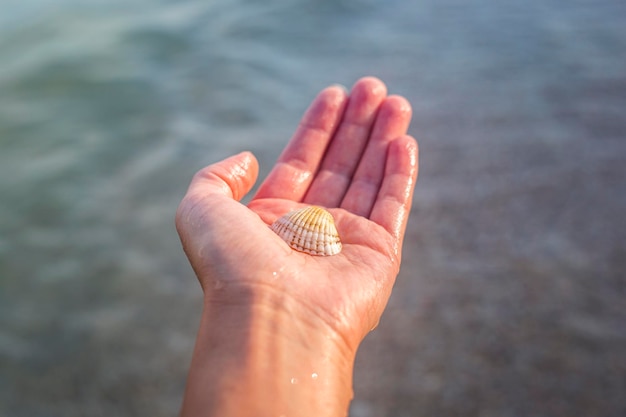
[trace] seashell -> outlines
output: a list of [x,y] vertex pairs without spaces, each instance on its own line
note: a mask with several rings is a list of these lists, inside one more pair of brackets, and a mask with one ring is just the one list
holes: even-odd
[[295,250],[313,255],[322,256],[328,256],[337,254],[341,251],[342,245],[332,215],[326,210],[320,207],[314,206],[310,206],[301,209],[289,212],[272,224],[271,229]]

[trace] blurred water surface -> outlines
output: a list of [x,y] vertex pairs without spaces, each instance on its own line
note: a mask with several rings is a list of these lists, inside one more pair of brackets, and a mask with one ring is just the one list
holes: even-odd
[[290,1],[4,0],[0,20],[0,416],[173,415],[178,410],[201,308],[200,289],[179,248],[172,216],[193,172],[203,166],[246,148],[258,155],[264,176],[315,93],[330,83],[350,85],[362,75],[376,75],[413,103],[415,118],[410,132],[420,140],[421,166],[402,270],[385,316],[358,353],[353,417],[439,415],[492,416],[626,415],[626,222],[626,116],[626,3],[618,0],[584,1],[390,0]]

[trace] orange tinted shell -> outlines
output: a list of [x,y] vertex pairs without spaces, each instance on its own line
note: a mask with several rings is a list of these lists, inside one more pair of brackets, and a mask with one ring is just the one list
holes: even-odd
[[290,212],[285,215],[272,224],[271,229],[294,249],[298,251],[318,256],[328,256],[340,253],[342,246],[332,215],[326,210],[320,207],[314,206],[311,206]]

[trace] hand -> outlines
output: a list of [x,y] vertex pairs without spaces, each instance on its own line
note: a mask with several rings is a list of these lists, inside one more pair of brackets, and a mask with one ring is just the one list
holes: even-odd
[[[183,246],[205,294],[205,309],[213,311],[224,305],[247,309],[262,305],[263,311],[272,310],[273,322],[276,315],[289,316],[291,321],[307,323],[288,327],[309,333],[321,332],[333,340],[351,361],[361,340],[378,322],[388,299],[400,265],[402,243],[417,175],[417,143],[406,133],[411,117],[410,105],[403,97],[386,95],[386,86],[379,80],[369,77],[357,81],[349,96],[341,87],[328,87],[318,95],[305,114],[294,136],[247,207],[238,202],[252,187],[258,174],[258,164],[252,154],[244,152],[207,167],[196,174],[177,212],[177,227]],[[328,257],[313,256],[294,251],[267,227],[286,212],[306,205],[326,206],[334,217],[343,246],[341,254]]]

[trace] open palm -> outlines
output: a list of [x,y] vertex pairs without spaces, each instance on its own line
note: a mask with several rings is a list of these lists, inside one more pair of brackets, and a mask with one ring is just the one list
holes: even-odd
[[[319,94],[305,114],[296,133],[247,207],[237,202],[252,188],[258,173],[257,162],[250,153],[242,153],[205,168],[196,175],[177,213],[177,226],[186,252],[207,296],[215,298],[216,291],[233,286],[248,286],[281,294],[328,322],[349,341],[356,344],[377,323],[387,301],[399,268],[402,242],[417,172],[417,145],[406,133],[411,117],[410,105],[400,96],[386,96],[386,87],[380,80],[369,77],[357,81],[349,96],[340,87],[329,87]],[[326,206],[333,215],[344,247],[340,254],[328,257],[311,256],[291,249],[267,227],[285,213],[306,205]]]

